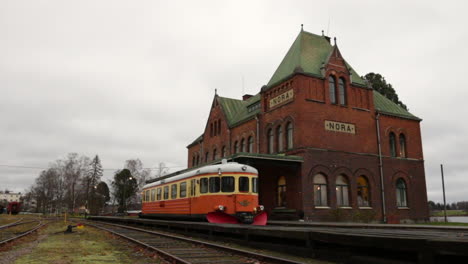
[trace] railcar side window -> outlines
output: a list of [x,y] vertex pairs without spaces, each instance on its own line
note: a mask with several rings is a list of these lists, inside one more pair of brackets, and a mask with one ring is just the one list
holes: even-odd
[[209,182],[209,187],[210,193],[216,193],[220,191],[220,177],[210,177]]
[[152,202],[155,201],[155,195],[156,189],[152,189],[151,192],[151,200]]
[[180,182],[180,195],[179,193],[180,198],[182,198],[186,197],[187,193],[187,184],[186,182],[182,182],[181,184]]
[[177,195],[177,184],[173,184],[171,187],[171,199],[176,199]]
[[157,188],[157,200],[161,200],[161,188]]
[[200,179],[200,193],[207,193],[208,191],[208,178],[204,178]]
[[167,200],[169,197],[169,186],[165,186],[164,189],[164,200]]
[[222,177],[221,180],[221,191],[224,192],[234,192],[235,186],[235,181],[234,177],[230,176],[228,177]]
[[249,190],[249,178],[247,177],[240,177],[239,180],[239,192],[248,192]]
[[196,190],[196,179],[192,179],[191,182],[190,191],[190,195],[191,197],[195,196]]
[[145,202],[145,197],[144,196],[145,192],[144,191],[141,193],[142,197],[142,201]]
[[254,193],[258,193],[258,178],[252,178],[252,192]]
[[150,196],[149,198],[150,194],[150,190],[147,190],[145,193],[145,201],[149,201],[149,200]]

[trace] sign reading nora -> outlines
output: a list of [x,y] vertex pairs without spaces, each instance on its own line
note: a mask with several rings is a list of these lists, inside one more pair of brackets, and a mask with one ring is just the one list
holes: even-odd
[[344,123],[332,121],[327,121],[326,119],[325,124],[325,130],[330,131],[341,132],[346,133],[355,134],[355,126],[354,124]]
[[294,94],[292,89],[291,89],[282,94],[279,95],[271,99],[270,100],[269,107],[271,108],[275,107],[275,106],[291,100],[293,100],[293,96]]

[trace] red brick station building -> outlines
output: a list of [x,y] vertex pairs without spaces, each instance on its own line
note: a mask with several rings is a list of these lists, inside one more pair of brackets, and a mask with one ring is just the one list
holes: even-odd
[[224,158],[253,166],[259,170],[259,199],[273,219],[298,218],[315,221],[370,221],[396,223],[408,220],[418,221],[428,219],[427,197],[420,127],[421,119],[413,115],[371,88],[369,84],[358,75],[343,57],[336,43],[332,45],[329,37],[301,31],[269,81],[256,95],[244,95],[242,100],[222,97],[215,94],[204,133],[188,146],[188,168],[218,163]]

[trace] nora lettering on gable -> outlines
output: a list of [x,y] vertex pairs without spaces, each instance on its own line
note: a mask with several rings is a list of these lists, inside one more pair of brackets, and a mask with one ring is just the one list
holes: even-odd
[[273,98],[269,100],[269,108],[272,108],[280,104],[293,100],[293,97],[294,93],[292,89],[288,91]]

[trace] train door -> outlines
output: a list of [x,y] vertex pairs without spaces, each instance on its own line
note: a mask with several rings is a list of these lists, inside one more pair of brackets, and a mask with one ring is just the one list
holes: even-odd
[[194,198],[196,195],[196,190],[197,180],[195,179],[191,179],[190,182],[190,189],[189,206],[190,210],[189,214],[192,215],[193,206],[193,202]]

